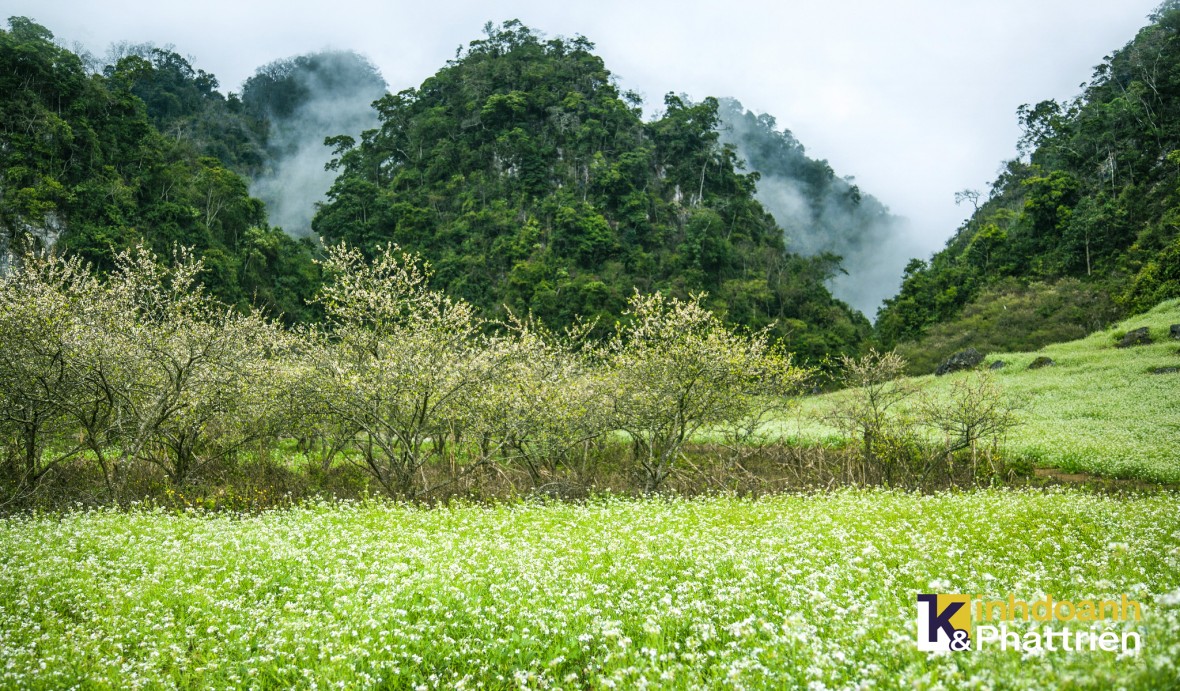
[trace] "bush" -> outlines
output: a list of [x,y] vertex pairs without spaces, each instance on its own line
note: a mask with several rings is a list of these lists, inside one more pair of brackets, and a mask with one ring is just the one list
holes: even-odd
[[275,361],[270,355],[283,341],[282,331],[256,313],[240,314],[209,297],[195,280],[203,265],[182,251],[169,268],[160,265],[156,256],[142,248],[117,255],[115,272],[101,284],[80,262],[51,256],[24,256],[17,271],[0,280],[0,435],[18,491],[35,485],[61,462],[88,453],[101,469],[107,494],[118,501],[129,466],[142,462],[154,464],[179,486],[209,461],[232,455],[244,444],[273,432],[267,426]]
[[954,467],[964,454],[970,462],[970,482],[981,477],[980,460],[986,462],[982,474],[993,478],[1005,470],[998,451],[1005,435],[1016,423],[1013,404],[1004,396],[992,373],[979,371],[954,375],[949,392],[938,397],[920,389],[913,380],[903,377],[907,362],[895,352],[881,353],[871,349],[864,357],[841,357],[839,381],[846,387],[825,417],[849,438],[861,461],[846,474],[854,483],[925,487],[948,479],[952,483],[962,474]]
[[[559,482],[562,471],[572,471],[576,475],[586,475],[590,444],[601,438],[609,431],[603,378],[594,363],[586,339],[594,324],[578,324],[563,334],[555,334],[533,319],[521,319],[510,314],[508,322],[508,361],[476,401],[481,419],[486,420],[486,432],[501,451],[501,458],[526,470],[534,489]],[[583,463],[580,467],[574,463],[580,449]]]
[[1146,311],[1158,303],[1171,298],[1180,297],[1180,234],[1155,257],[1147,261],[1133,279],[1123,299],[1132,312]]
[[901,407],[918,392],[910,380],[903,377],[906,361],[894,351],[882,353],[871,348],[867,354],[859,358],[843,355],[838,361],[839,368],[838,381],[847,389],[839,404],[828,415],[829,420],[852,440],[862,457],[860,482],[881,481],[888,485],[895,481],[895,467],[910,459],[915,443],[913,425]]
[[421,480],[422,467],[432,459],[444,459],[453,464],[460,457],[459,446],[486,460],[487,445],[478,444],[481,425],[474,402],[509,357],[501,341],[481,335],[484,325],[467,302],[453,300],[428,287],[429,269],[414,255],[403,253],[390,244],[369,264],[358,250],[342,245],[329,249],[325,267],[328,278],[318,298],[326,314],[326,328],[312,335],[309,374],[316,379],[313,389],[321,392],[316,403],[335,426],[351,429],[361,462],[388,494],[413,498],[427,491]]
[[685,443],[705,426],[734,427],[753,414],[759,417],[761,405],[776,405],[782,396],[796,392],[808,374],[792,364],[790,356],[770,345],[767,330],[748,335],[731,330],[701,305],[702,294],[685,301],[656,294],[646,296],[635,293],[629,304],[630,320],[621,326],[602,352],[611,426],[624,431],[633,442],[633,457],[647,493],[658,490],[671,473]]

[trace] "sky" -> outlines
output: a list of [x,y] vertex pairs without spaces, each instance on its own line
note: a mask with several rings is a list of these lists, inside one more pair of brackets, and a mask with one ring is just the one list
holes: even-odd
[[660,108],[665,93],[738,98],[750,110],[770,113],[806,147],[809,157],[826,159],[838,174],[854,176],[858,185],[910,222],[911,244],[927,254],[940,249],[972,209],[954,204],[954,192],[968,187],[986,192],[1002,162],[1015,157],[1019,133],[1015,113],[1020,104],[1075,97],[1104,57],[1131,39],[1160,0],[781,0],[777,2],[724,2],[615,0],[547,2],[336,0],[329,3],[300,0],[0,0],[3,17],[24,15],[47,27],[64,46],[82,45],[101,58],[111,43],[123,40],[168,45],[220,79],[222,91],[235,91],[258,67],[274,60],[328,48],[360,51],[378,67],[393,91],[419,85],[470,41],[481,37],[483,24],[515,18],[548,36],[582,35],[591,40],[622,88],[643,95],[649,115]]

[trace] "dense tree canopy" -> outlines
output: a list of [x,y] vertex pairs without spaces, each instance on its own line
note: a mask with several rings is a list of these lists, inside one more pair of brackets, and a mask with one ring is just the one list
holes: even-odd
[[[839,268],[832,256],[805,258],[787,251],[781,229],[753,196],[758,175],[743,173],[733,151],[718,138],[719,103],[667,96],[660,116],[645,123],[637,95],[621,94],[589,40],[546,39],[515,21],[494,27],[418,88],[382,97],[375,103],[380,126],[356,137],[336,131],[328,138],[336,180],[313,226],[329,242],[345,240],[369,254],[392,240],[431,261],[438,286],[492,318],[531,312],[548,327],[570,325],[577,315],[601,319],[598,334],[605,337],[635,289],[678,296],[707,293],[706,305],[730,323],[758,329],[774,323],[773,335],[807,358],[858,349],[870,332],[866,319],[830,295],[824,284]],[[268,224],[268,208],[290,232],[306,232],[306,223],[270,196],[316,197],[314,176],[288,176],[281,162],[289,159],[305,170],[331,121],[325,110],[347,98],[367,105],[386,91],[373,65],[352,52],[325,52],[277,61],[259,69],[238,95],[219,93],[217,79],[168,46],[119,43],[101,68],[54,44],[51,32],[27,19],[14,18],[1,40],[4,177],[0,207],[4,255],[28,245],[55,246],[110,271],[115,255],[142,242],[164,257],[176,246],[190,247],[203,258],[204,281],[215,296],[244,310],[253,303],[292,322],[318,318],[320,308],[308,300],[320,281],[315,240],[297,241]]]
[[311,247],[268,227],[263,204],[249,196],[247,181],[240,175],[260,162],[255,129],[248,119],[231,117],[241,104],[216,92],[217,81],[173,52],[148,46],[124,47],[122,56],[100,74],[89,73],[78,56],[56,45],[50,31],[24,18],[11,18],[8,31],[0,30],[0,235],[0,255],[27,245],[55,245],[109,270],[116,254],[142,241],[166,256],[176,244],[191,247],[203,255],[208,287],[219,298],[243,308],[252,302],[294,320],[312,315],[305,302],[316,286]]
[[335,137],[338,177],[313,225],[329,241],[345,240],[370,253],[391,240],[431,260],[438,285],[495,316],[505,306],[519,313],[531,311],[549,325],[569,324],[575,315],[612,318],[622,313],[632,290],[663,291],[683,297],[700,290],[709,292],[708,305],[731,322],[759,328],[771,323],[793,349],[811,356],[858,347],[867,333],[867,321],[830,295],[822,284],[833,269],[831,261],[806,259],[786,252],[781,231],[753,196],[756,177],[736,171],[734,153],[719,143],[717,100],[694,103],[669,94],[660,117],[645,123],[635,94],[621,94],[587,39],[546,39],[515,21],[493,28],[419,87],[388,96],[377,103],[382,126],[356,139]]

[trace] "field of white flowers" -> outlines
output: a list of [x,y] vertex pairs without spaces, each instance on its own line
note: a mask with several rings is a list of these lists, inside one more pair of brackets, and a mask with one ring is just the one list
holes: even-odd
[[[1110,329],[1073,342],[1051,345],[1035,353],[989,354],[984,365],[1003,359],[1008,365],[993,374],[1006,397],[1017,405],[1016,418],[1019,424],[1009,434],[1006,445],[1008,453],[1023,457],[1037,465],[1112,477],[1134,478],[1155,482],[1180,483],[1180,373],[1152,374],[1151,369],[1180,366],[1180,341],[1169,338],[1169,326],[1180,322],[1180,300],[1169,300],[1145,314],[1128,319]],[[836,439],[841,433],[819,422],[842,394],[838,393],[806,399],[798,415],[775,424],[774,430],[810,440]],[[928,376],[913,378],[915,384],[933,394],[946,393],[957,378],[967,377],[967,372],[941,377]],[[1155,343],[1150,345],[1121,349],[1113,346],[1123,333],[1146,325]],[[1043,354],[1057,363],[1044,369],[1029,370],[1027,365]]]
[[[426,509],[388,503],[316,504],[253,515],[101,511],[7,518],[0,521],[0,687],[515,688],[814,688],[1170,687],[1180,678],[1180,496],[1169,493],[1118,498],[1073,491],[985,491],[923,495],[869,490],[745,499],[597,499],[585,504],[463,505]],[[915,648],[915,595],[921,591],[1082,599],[1128,595],[1143,603],[1142,654],[1121,659],[1109,652],[961,653],[927,655]]]

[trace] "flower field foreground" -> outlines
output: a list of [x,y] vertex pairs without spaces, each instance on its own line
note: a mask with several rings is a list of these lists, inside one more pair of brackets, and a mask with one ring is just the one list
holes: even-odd
[[[636,500],[598,499],[586,504],[464,505],[427,510],[389,503],[319,504],[249,516],[100,511],[0,520],[0,687],[158,687],[617,688],[662,687],[809,688],[1173,687],[1180,674],[1180,496],[1166,493],[1118,499],[1076,491],[984,491],[927,496],[883,491],[844,491],[760,499]],[[990,650],[929,654],[915,649],[915,598],[918,593],[969,593],[991,598],[1132,598],[1142,603],[1143,619],[1128,626],[1142,636],[1137,656],[1100,651],[1019,653]]]

